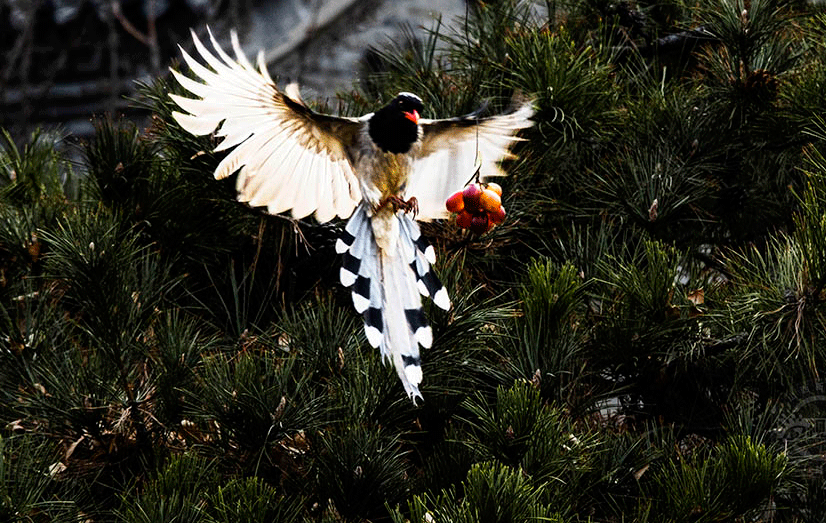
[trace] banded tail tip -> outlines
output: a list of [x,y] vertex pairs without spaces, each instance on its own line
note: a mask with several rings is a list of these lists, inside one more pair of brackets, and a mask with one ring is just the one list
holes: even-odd
[[[427,321],[424,312],[421,308],[404,310],[410,330],[413,334],[414,338],[423,348],[431,348],[433,338],[432,333],[432,329],[427,325]],[[418,359],[404,359],[405,365],[414,364],[419,364]]]
[[337,254],[341,254],[346,253],[349,248],[351,246],[346,243],[340,238],[338,238],[336,242],[335,249]]
[[436,257],[435,253],[435,249],[427,241],[423,236],[417,235],[413,240],[418,250],[423,253],[425,257],[430,264],[435,264]]
[[[364,313],[370,305],[370,301],[371,295],[370,290],[371,282],[369,278],[363,276],[354,277],[354,285],[351,293],[354,306],[359,313]],[[369,324],[378,327],[381,323],[381,317],[379,314],[378,319],[369,318]],[[371,312],[374,316],[377,312]]]
[[422,382],[423,374],[420,365],[407,365],[404,370],[405,375],[408,381],[414,389],[418,392],[418,384]]
[[423,401],[423,397],[418,386],[423,377],[420,365],[407,365],[403,371],[404,375],[403,384],[408,397],[412,400],[415,407],[417,398],[418,399]]
[[381,342],[382,336],[381,331],[377,328],[373,326],[365,324],[364,327],[364,331],[368,341],[373,348],[378,348]]
[[[363,313],[369,308],[370,304],[369,299],[363,296],[356,292],[352,292],[351,294],[354,307],[358,313]],[[374,347],[377,345],[373,345]]]
[[351,273],[356,275],[360,272],[362,263],[360,259],[347,252],[344,255],[342,259],[341,270],[345,270]]
[[352,286],[356,281],[358,275],[341,266],[340,271],[340,281],[342,285],[346,288]]
[[426,259],[431,265],[435,264],[436,260],[435,250],[432,245],[428,245],[425,250],[424,253]]
[[445,288],[443,287],[437,291],[433,298],[434,303],[439,307],[444,310],[449,310],[451,306],[449,297]]
[[364,310],[364,331],[370,345],[374,348],[378,348],[381,344],[383,336],[384,323],[381,309],[371,307]]
[[410,356],[406,355],[402,355],[401,359],[402,359],[404,378],[406,378],[405,384],[405,388],[408,389],[408,394],[410,394],[410,389],[414,389],[418,394],[418,385],[422,382],[423,374],[421,368],[421,361],[418,354]]
[[432,330],[430,326],[426,326],[418,328],[415,332],[414,336],[417,342],[424,348],[431,348],[433,340]]

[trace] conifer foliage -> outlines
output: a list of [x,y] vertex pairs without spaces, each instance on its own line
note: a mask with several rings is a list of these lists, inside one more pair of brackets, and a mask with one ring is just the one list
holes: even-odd
[[535,97],[538,113],[502,183],[508,219],[487,234],[473,235],[450,220],[422,226],[441,255],[437,269],[455,301],[450,312],[431,311],[434,345],[424,353],[423,405],[411,406],[394,375],[367,343],[337,278],[334,242],[342,223],[322,224],[264,213],[235,202],[233,180],[214,181],[210,175],[221,158],[210,137],[193,137],[174,124],[169,93],[179,88],[161,78],[143,87],[139,105],[155,114],[150,129],[103,117],[75,164],[63,156],[62,136],[39,130],[23,145],[3,134],[0,140],[0,520],[18,522],[526,522],[699,522],[726,521],[821,522],[825,516],[826,315],[826,11],[820,3],[799,0],[529,1],[468,2],[467,16],[372,53],[370,77],[340,98],[340,113],[363,114],[405,90],[420,94],[431,118],[467,113],[486,103],[492,113],[506,108],[513,97]]

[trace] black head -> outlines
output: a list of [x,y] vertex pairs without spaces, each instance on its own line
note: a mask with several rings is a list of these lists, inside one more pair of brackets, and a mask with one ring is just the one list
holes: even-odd
[[385,152],[398,153],[406,153],[418,139],[419,133],[418,122],[420,113],[424,110],[421,99],[417,95],[402,92],[398,95],[387,105],[373,114],[369,121],[369,134],[374,143]]

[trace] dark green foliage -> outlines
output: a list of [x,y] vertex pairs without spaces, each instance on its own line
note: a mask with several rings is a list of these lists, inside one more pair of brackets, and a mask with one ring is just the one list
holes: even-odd
[[645,508],[647,517],[654,521],[730,521],[750,513],[757,514],[782,478],[785,471],[785,457],[743,435],[730,437],[709,451],[701,449],[688,456],[680,456],[669,461],[654,471],[649,486],[659,492],[653,496],[653,505]]
[[72,194],[73,183],[71,171],[56,149],[56,145],[62,140],[59,136],[41,131],[34,132],[21,152],[7,131],[3,130],[0,151],[0,198],[3,202],[20,207],[44,200],[62,198]]
[[541,495],[540,499],[550,502],[561,497],[565,499],[568,506],[556,508],[561,512],[568,512],[587,491],[591,461],[599,455],[589,435],[575,434],[571,425],[561,411],[544,404],[537,389],[528,382],[517,382],[509,389],[498,387],[493,407],[479,395],[463,404],[470,414],[467,420],[469,441],[488,458],[519,470],[530,479]]
[[508,80],[517,89],[526,93],[536,93],[538,107],[541,117],[537,130],[554,149],[547,152],[552,157],[557,156],[560,149],[565,149],[564,143],[571,140],[577,142],[610,135],[614,128],[616,104],[614,97],[617,89],[611,78],[612,67],[603,55],[590,47],[580,48],[564,30],[558,32],[536,31],[506,39],[508,60],[501,66],[510,74]]
[[809,173],[805,191],[800,198],[800,212],[795,215],[795,228],[790,235],[776,234],[769,238],[764,246],[733,252],[727,256],[727,261],[736,280],[733,286],[734,295],[728,301],[732,318],[738,322],[735,328],[749,334],[747,350],[738,357],[750,362],[748,370],[757,373],[743,377],[761,379],[766,386],[782,383],[784,388],[793,387],[794,383],[817,381],[824,358],[822,334],[826,261],[823,256],[826,211],[823,207],[824,174],[822,157],[815,151],[810,159],[815,171]]
[[587,337],[582,327],[577,321],[577,315],[584,306],[586,286],[576,268],[569,263],[557,268],[548,259],[528,264],[528,274],[520,289],[522,315],[514,320],[512,326],[500,336],[498,342],[502,347],[502,358],[512,369],[508,377],[533,380],[545,397],[560,402],[568,402],[575,408],[577,383],[586,378],[585,360],[581,357]]
[[11,523],[46,522],[65,522],[74,521],[75,506],[70,500],[50,499],[54,486],[51,478],[55,473],[54,467],[59,464],[54,443],[38,436],[14,436],[0,438],[0,517],[4,521]]
[[467,20],[447,21],[374,51],[360,87],[336,100],[341,114],[364,114],[404,89],[423,96],[428,117],[506,110],[516,100],[533,99],[538,112],[501,181],[508,220],[482,237],[469,236],[449,220],[421,226],[440,256],[436,267],[453,303],[447,313],[425,303],[435,340],[423,354],[423,404],[407,400],[394,370],[367,343],[347,290],[340,288],[334,245],[341,221],[325,224],[270,215],[235,202],[235,179],[215,181],[211,174],[224,153],[213,153],[214,136],[192,137],[171,118],[177,82],[158,79],[143,87],[138,104],[156,114],[146,132],[125,121],[100,119],[78,166],[64,158],[65,140],[53,133],[35,132],[25,145],[0,136],[0,521],[391,522],[821,522],[824,517],[824,446],[826,339],[826,96],[824,10],[813,2],[769,0],[469,2]]
[[314,406],[311,398],[305,396],[306,383],[300,375],[294,377],[295,357],[282,358],[270,350],[258,356],[245,351],[235,355],[218,354],[205,359],[200,374],[203,388],[196,389],[197,401],[191,402],[204,411],[192,413],[198,416],[208,416],[219,424],[218,435],[228,446],[232,441],[243,448],[258,451],[271,439],[276,441],[301,428],[314,426],[311,415]]
[[228,449],[236,446],[242,450],[263,453],[268,442],[277,441],[305,427],[310,428],[316,423],[312,416],[317,407],[309,393],[306,377],[297,371],[296,356],[283,357],[275,351],[269,350],[256,354],[249,350],[243,350],[238,353],[219,353],[205,358],[199,372],[200,386],[192,391],[193,416],[216,425],[215,437]]
[[785,0],[761,0],[749,2],[718,0],[710,0],[701,8],[700,13],[707,25],[707,30],[721,45],[708,47],[701,55],[701,64],[707,73],[711,92],[725,102],[721,109],[726,111],[732,126],[738,126],[771,106],[778,94],[778,83],[784,74],[791,70],[800,54],[802,46],[792,38],[791,16]]
[[63,144],[59,135],[38,131],[32,134],[29,143],[20,148],[12,140],[9,134],[3,130],[0,139],[0,297],[0,331],[8,332],[12,339],[20,334],[13,325],[16,314],[15,307],[7,307],[7,300],[30,293],[37,289],[25,279],[40,274],[43,268],[43,256],[47,249],[40,237],[40,229],[52,226],[67,209],[67,197],[78,197],[78,188],[69,164],[56,149]]
[[125,491],[122,508],[118,512],[118,520],[133,523],[152,523],[164,521],[178,521],[192,523],[204,520],[200,504],[201,498],[207,489],[211,488],[218,478],[217,471],[206,460],[185,454],[170,459],[154,476],[143,484],[139,492]]
[[[443,521],[453,523],[510,523],[540,521],[563,523],[563,519],[557,516],[551,507],[544,505],[538,500],[530,482],[518,471],[494,462],[483,462],[473,466],[462,484],[463,497],[454,489],[448,489],[437,495],[416,496],[409,504],[410,521]],[[399,511],[392,515],[394,523],[401,523],[405,520]]]
[[300,516],[302,509],[302,499],[298,497],[290,499],[278,495],[276,490],[266,484],[259,478],[233,479],[223,487],[219,487],[216,493],[209,498],[210,514],[204,520],[213,523],[264,522],[279,522],[290,523],[300,521]]
[[133,125],[125,122],[119,123],[107,119],[96,122],[95,138],[84,147],[86,161],[90,168],[88,174],[99,199],[108,206],[115,209],[134,213],[140,217],[144,211],[141,207],[147,195],[149,181],[156,166],[156,157],[159,151],[153,143],[140,139],[137,128]]
[[196,369],[201,361],[201,355],[210,353],[217,344],[214,338],[206,338],[201,332],[202,328],[197,319],[176,309],[168,310],[153,323],[154,342],[148,351],[148,360],[154,366],[155,374],[151,376],[150,386],[156,390],[157,405],[153,415],[164,424],[175,425],[181,422],[186,405],[185,391],[190,390],[194,387],[198,376]]
[[809,162],[814,170],[807,172],[808,178],[802,197],[800,212],[795,216],[796,228],[793,234],[795,240],[802,250],[804,274],[801,276],[810,293],[817,295],[826,287],[826,228],[826,182],[823,178],[826,167],[826,159],[819,150],[813,148],[808,157]]
[[370,518],[382,514],[385,503],[399,503],[408,490],[408,464],[398,436],[390,434],[381,429],[373,429],[355,425],[343,425],[320,433],[312,440],[315,449],[313,460],[313,471],[321,499],[331,501],[336,512],[348,521],[364,517]]

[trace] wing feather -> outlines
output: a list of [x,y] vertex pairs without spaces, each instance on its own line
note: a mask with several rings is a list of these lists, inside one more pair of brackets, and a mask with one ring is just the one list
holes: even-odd
[[173,116],[178,123],[189,132],[197,136],[201,136],[210,134],[220,122],[205,118],[197,117],[191,115],[178,112],[173,112]]
[[337,211],[337,203],[334,197],[332,187],[332,178],[330,174],[332,163],[330,160],[321,162],[319,176],[320,182],[318,186],[317,199],[320,202],[330,202],[330,205],[320,205],[316,207],[315,215],[317,220],[321,223],[328,221],[336,215]]
[[259,72],[265,79],[269,84],[275,84],[274,80],[273,80],[268,71],[265,61],[265,55],[263,50],[259,50],[256,58],[256,62],[258,66]]
[[[287,150],[280,154],[277,161],[281,163],[281,172],[279,177],[260,175],[242,190],[238,189],[244,198],[248,195],[257,197],[255,205],[267,205],[270,213],[278,213],[287,211],[290,207],[290,201],[300,188],[293,185],[293,175],[297,167],[302,161],[304,157],[299,144],[293,140],[288,140]],[[258,192],[262,192],[262,196],[258,197]]]
[[299,219],[307,216],[313,212],[318,206],[317,199],[319,188],[323,183],[321,176],[324,172],[321,166],[321,160],[328,164],[328,160],[317,155],[305,155],[309,160],[309,165],[302,171],[295,170],[299,173],[302,172],[307,172],[307,178],[293,185],[299,187],[295,199],[296,203],[292,209],[292,214],[294,218]]
[[221,48],[212,33],[208,31],[213,51],[209,51],[193,31],[192,36],[195,49],[202,61],[198,60],[181,48],[181,54],[195,79],[172,69],[173,75],[180,85],[195,97],[169,95],[184,112],[173,112],[173,118],[186,130],[196,135],[214,134],[221,140],[215,148],[216,152],[230,150],[215,169],[214,176],[219,179],[238,172],[238,199],[256,206],[266,206],[271,213],[292,210],[294,217],[303,217],[315,212],[318,221],[328,221],[337,215],[344,218],[350,215],[361,197],[358,181],[348,158],[347,150],[357,145],[364,122],[358,119],[336,117],[315,113],[298,98],[297,87],[291,86],[283,92],[278,89],[266,69],[262,53],[257,54],[257,69],[245,56],[236,33],[231,34],[232,57]]
[[295,162],[286,169],[282,187],[277,192],[274,202],[272,200],[270,205],[274,205],[278,212],[283,212],[294,207],[298,202],[298,196],[305,188],[300,179],[300,174],[304,173],[308,165],[308,160],[312,157],[309,155],[301,154],[296,157]]

